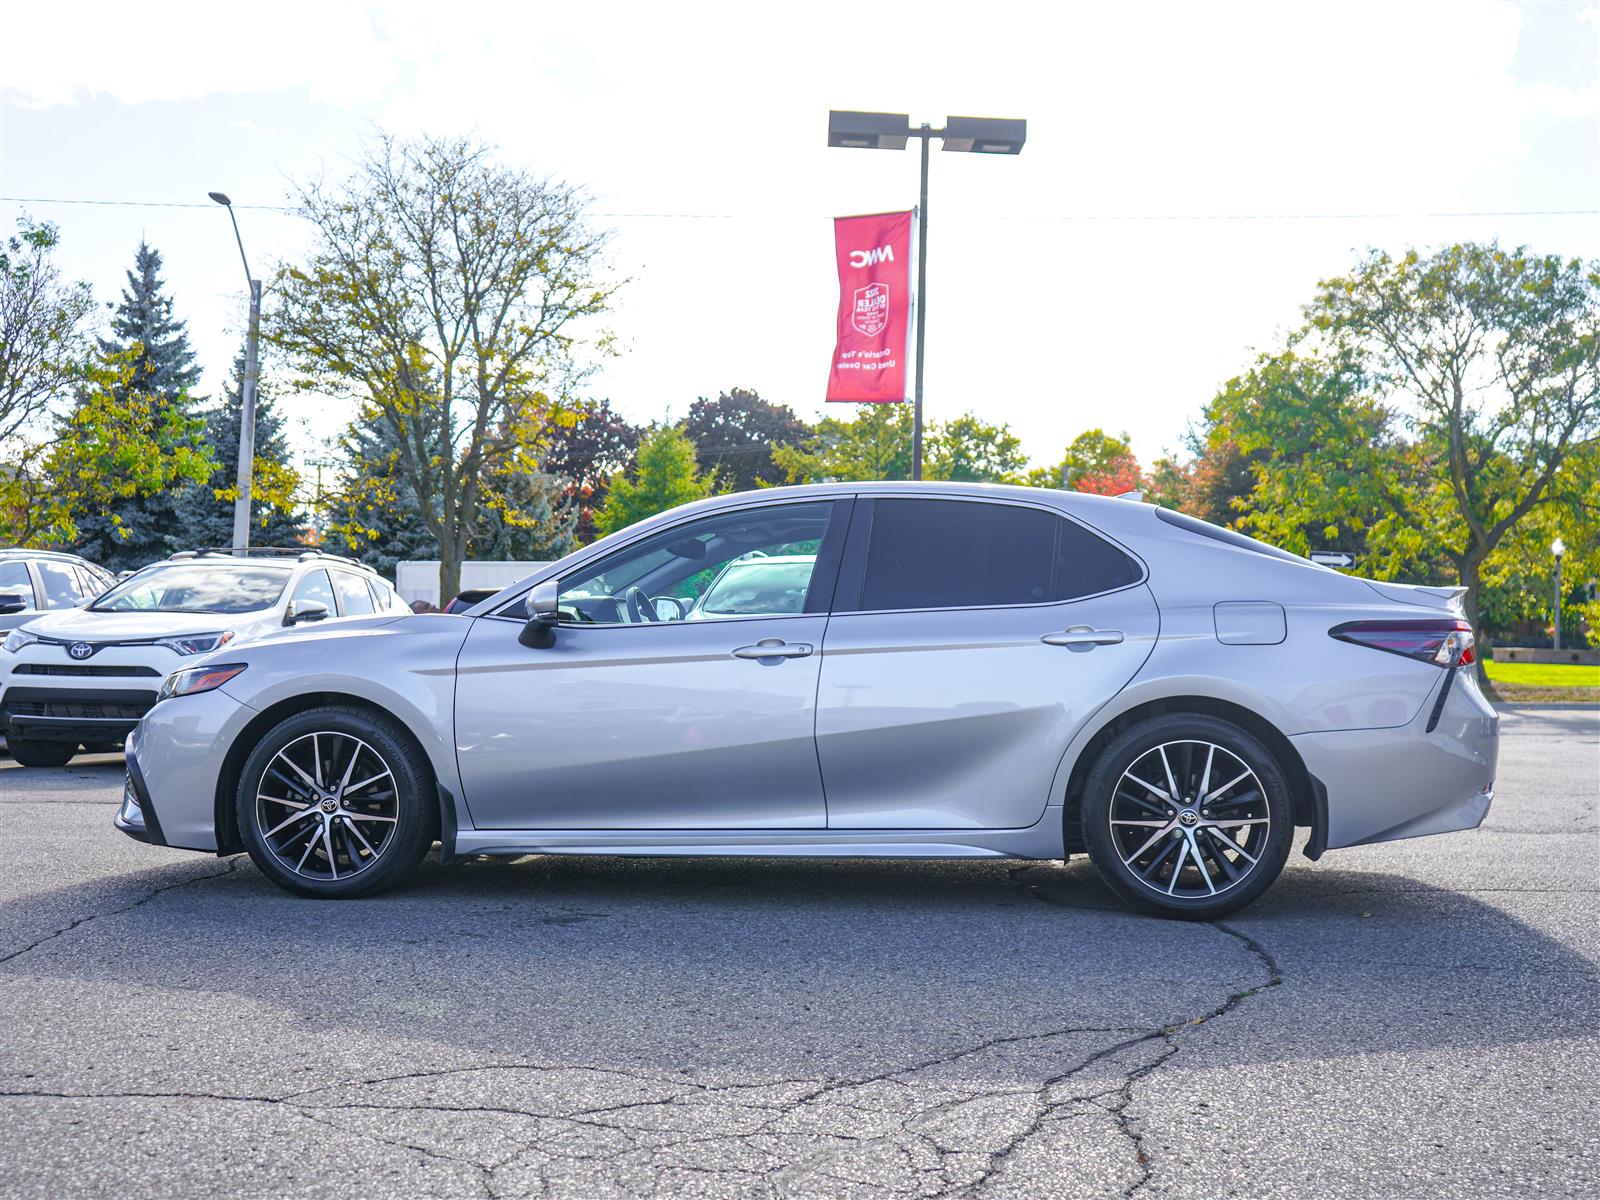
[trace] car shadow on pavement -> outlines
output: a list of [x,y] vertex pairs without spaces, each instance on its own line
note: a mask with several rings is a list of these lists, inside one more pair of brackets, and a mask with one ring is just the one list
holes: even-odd
[[[1215,1015],[1242,996],[1260,996],[1254,1020],[1276,1017],[1237,1049],[1244,1060],[1273,1061],[1464,1046],[1480,1049],[1589,1034],[1597,1022],[1593,963],[1492,903],[1393,874],[1293,865],[1262,901],[1221,923],[1181,923],[1133,914],[1109,897],[1089,865],[973,861],[539,857],[425,865],[408,887],[362,901],[317,902],[284,895],[242,857],[192,872],[134,872],[92,888],[94,911],[47,935],[2,967],[70,1000],[83,989],[133,989],[140,1022],[184,1024],[213,997],[266,1030],[343,1027],[353,1036],[456,1047],[475,1060],[629,1064],[791,1077],[853,1070],[864,1051],[913,1058],[933,1048],[1094,1032],[1174,1028]],[[13,910],[37,904],[51,920],[75,907],[65,889],[13,902]]]

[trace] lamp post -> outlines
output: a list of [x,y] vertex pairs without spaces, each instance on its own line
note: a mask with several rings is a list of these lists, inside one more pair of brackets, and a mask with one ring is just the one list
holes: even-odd
[[250,298],[244,376],[242,388],[237,474],[237,498],[235,504],[232,549],[237,556],[248,552],[250,534],[258,368],[258,348],[261,283],[251,275],[230,198],[224,193],[211,191],[208,195],[212,201],[227,208],[233,227],[249,287]]
[[1562,604],[1561,565],[1566,546],[1559,536],[1551,543],[1551,551],[1555,559],[1554,634],[1554,649],[1558,652],[1561,648],[1561,610]]
[[915,335],[912,479],[922,479],[923,441],[923,387],[928,211],[929,150],[931,139],[940,138],[945,151],[1019,155],[1026,138],[1026,120],[1018,119],[947,117],[944,128],[934,129],[926,122],[913,130],[908,115],[834,110],[829,113],[828,143],[829,147],[903,150],[909,137],[920,139],[920,186],[917,225],[918,236]]

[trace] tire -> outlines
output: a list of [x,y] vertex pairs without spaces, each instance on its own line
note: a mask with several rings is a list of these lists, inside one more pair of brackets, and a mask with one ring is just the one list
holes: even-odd
[[7,746],[12,757],[21,766],[37,768],[57,768],[67,765],[78,751],[78,743],[45,739],[7,737]]
[[[1122,733],[1104,748],[1087,776],[1081,803],[1082,834],[1092,861],[1109,888],[1128,904],[1169,917],[1207,921],[1231,913],[1258,898],[1283,870],[1293,838],[1293,813],[1288,779],[1277,760],[1256,737],[1231,722],[1206,715],[1170,714],[1148,719]],[[1170,800],[1175,782],[1179,801]]]
[[409,877],[436,837],[437,803],[433,775],[425,757],[402,726],[390,717],[349,706],[326,706],[295,714],[269,730],[246,759],[235,800],[235,816],[246,850],[259,869],[281,887],[302,896],[333,899],[370,895]]

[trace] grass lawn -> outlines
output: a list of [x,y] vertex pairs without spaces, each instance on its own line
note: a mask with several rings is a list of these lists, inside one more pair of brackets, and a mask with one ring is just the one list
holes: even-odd
[[1499,663],[1491,659],[1486,662],[1487,674],[1502,699],[1507,702],[1542,703],[1600,703],[1600,666],[1564,664]]

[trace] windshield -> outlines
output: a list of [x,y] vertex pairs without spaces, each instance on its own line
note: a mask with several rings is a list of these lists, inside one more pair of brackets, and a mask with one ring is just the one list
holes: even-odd
[[271,607],[279,599],[293,570],[288,567],[262,564],[236,565],[218,562],[160,565],[145,570],[112,588],[90,607],[97,612],[177,612],[239,614]]
[[764,615],[802,612],[815,558],[808,556],[776,561],[755,559],[731,564],[701,599],[695,610],[695,615]]

